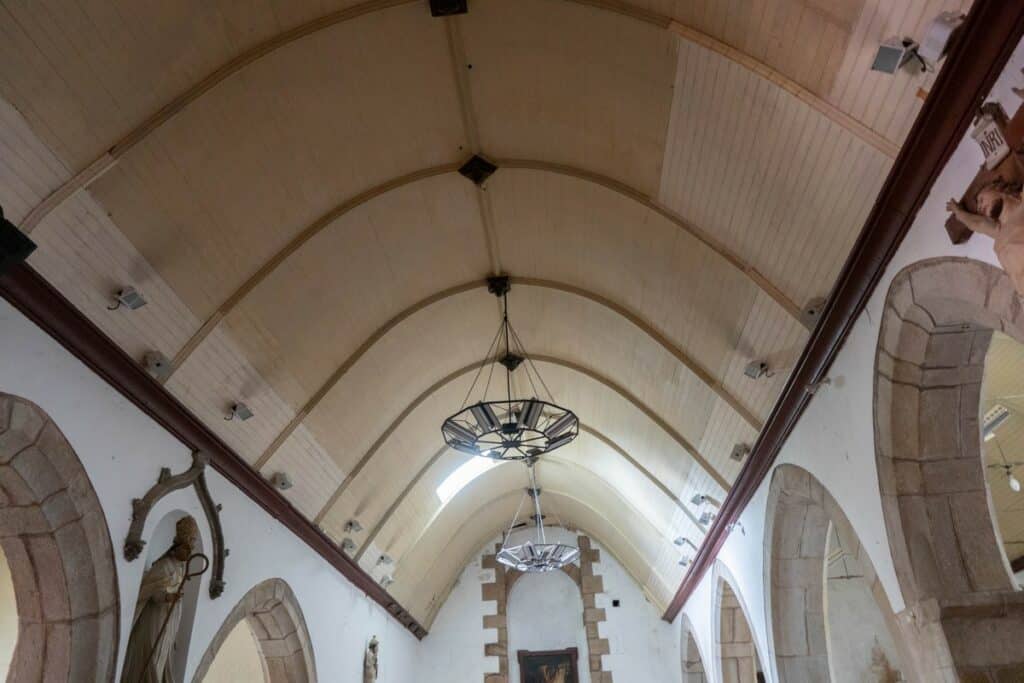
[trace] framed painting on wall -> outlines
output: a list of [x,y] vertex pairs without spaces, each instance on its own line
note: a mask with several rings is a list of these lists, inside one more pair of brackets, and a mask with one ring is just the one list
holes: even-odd
[[564,650],[544,651],[533,651],[521,650],[517,651],[521,683],[578,683],[578,677],[577,664],[578,652],[577,648],[569,648]]

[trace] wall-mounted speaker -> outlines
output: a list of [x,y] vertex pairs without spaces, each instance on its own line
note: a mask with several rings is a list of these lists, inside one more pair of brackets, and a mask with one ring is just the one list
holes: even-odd
[[0,276],[10,269],[24,261],[36,248],[35,243],[12,223],[4,218],[3,210],[0,206]]

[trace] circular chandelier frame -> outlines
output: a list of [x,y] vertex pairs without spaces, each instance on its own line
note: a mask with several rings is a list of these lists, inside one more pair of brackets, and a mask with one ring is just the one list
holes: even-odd
[[[557,404],[523,346],[509,320],[507,295],[511,285],[507,277],[489,278],[489,291],[502,299],[503,311],[502,321],[459,411],[444,420],[441,429],[445,443],[454,450],[499,461],[523,461],[540,456],[572,442],[579,435],[579,421],[574,412]],[[504,366],[506,376],[505,399],[486,400],[494,367],[498,364]],[[522,365],[533,392],[530,398],[514,398],[512,394],[512,373]],[[466,406],[486,366],[491,366],[480,401]],[[538,383],[545,390],[549,400],[539,399]],[[501,354],[501,340],[505,348]]]
[[522,506],[522,501],[502,541],[502,546],[496,555],[496,561],[508,567],[525,573],[544,573],[560,569],[576,561],[580,555],[579,548],[571,545],[547,542],[543,524],[540,502],[540,491],[536,483],[534,468],[537,458],[533,456],[524,460],[528,469],[530,486],[524,495],[528,495],[533,498],[536,542],[529,540],[521,544],[513,546],[506,545],[517,522]]

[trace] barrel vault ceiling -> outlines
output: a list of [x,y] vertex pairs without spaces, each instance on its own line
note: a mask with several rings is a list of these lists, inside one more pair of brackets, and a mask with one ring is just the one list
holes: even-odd
[[[503,464],[480,474],[445,503],[436,489],[466,458],[443,448],[438,424],[461,403],[500,321],[498,301],[485,289],[489,274],[509,274],[511,319],[555,397],[580,415],[582,435],[537,466],[548,517],[591,534],[622,562],[656,605],[664,608],[684,575],[674,538],[702,539],[695,493],[722,499],[742,464],[729,458],[735,444],[753,442],[809,334],[799,315],[808,302],[827,295],[934,77],[869,71],[878,42],[892,35],[917,35],[940,10],[968,8],[953,0],[470,0],[468,15],[435,19],[424,0],[252,0],[20,2],[0,1],[0,203],[40,246],[29,262],[131,356],[160,352],[174,363],[166,387],[265,477],[285,471],[295,483],[283,495],[335,540],[351,537],[359,563],[376,577],[393,573],[392,594],[428,628],[465,563],[509,522],[527,480],[522,466]],[[474,153],[490,159],[499,169],[480,187],[456,171]],[[149,304],[135,311],[107,310],[114,292],[128,284],[142,292]],[[742,371],[754,359],[768,362],[772,375],[751,381]],[[237,400],[256,413],[249,421],[223,419]],[[358,519],[364,530],[346,534],[349,519]]]

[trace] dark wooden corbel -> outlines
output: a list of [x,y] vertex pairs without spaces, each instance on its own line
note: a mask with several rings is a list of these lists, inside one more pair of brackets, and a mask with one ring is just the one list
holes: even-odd
[[213,502],[205,478],[205,468],[209,461],[208,456],[198,451],[193,453],[193,464],[188,470],[173,476],[169,468],[161,468],[157,483],[152,486],[142,498],[132,499],[132,520],[124,545],[124,555],[127,561],[133,561],[139,557],[146,543],[142,537],[147,517],[153,506],[170,492],[191,486],[194,488],[203,509],[213,537],[212,574],[209,588],[210,598],[215,599],[223,593],[225,582],[223,578],[224,562],[229,552],[225,547],[219,516],[222,506]]

